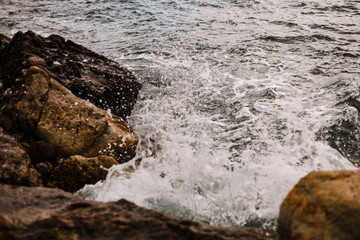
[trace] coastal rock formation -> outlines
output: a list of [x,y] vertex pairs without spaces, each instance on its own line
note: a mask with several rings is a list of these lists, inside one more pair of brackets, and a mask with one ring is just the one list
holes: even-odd
[[18,77],[15,84],[6,90],[2,97],[0,102],[1,112],[0,122],[8,129],[22,130],[35,136],[55,146],[58,151],[66,156],[77,155],[82,155],[87,157],[91,157],[103,154],[114,156],[120,162],[126,161],[134,156],[137,142],[137,139],[128,125],[121,119],[113,115],[108,114],[106,111],[98,108],[89,102],[76,97],[67,89],[52,78],[49,75],[46,71],[36,66],[32,66],[22,71],[22,75]]
[[57,167],[52,171],[48,184],[48,186],[53,187],[57,187],[66,191],[73,192],[77,191],[81,188],[86,184],[94,184],[99,181],[105,179],[107,175],[107,169],[119,163],[112,157],[108,156],[102,156],[91,158],[87,158],[77,155],[76,156],[72,156],[68,159],[61,161]]
[[342,171],[314,172],[310,173],[299,181],[289,193],[281,205],[278,221],[278,230],[280,238],[284,240],[321,239],[360,239],[360,230],[359,226],[360,222],[360,170],[354,171],[340,170]]
[[[95,179],[99,180],[105,178],[105,170],[100,168],[100,164],[95,165],[93,159],[102,159],[104,167],[109,167],[117,162],[125,162],[134,157],[138,140],[132,129],[124,120],[129,115],[137,97],[141,85],[130,72],[118,64],[79,45],[55,35],[44,38],[28,30],[26,33],[19,32],[14,35],[12,39],[0,34],[0,125],[12,136],[5,136],[1,131],[1,183],[20,185],[38,186],[42,184],[47,185],[50,175],[52,175],[52,186],[61,187],[72,192],[87,183],[94,183]],[[81,157],[70,157],[79,154],[90,161],[78,161],[76,167],[80,166],[84,171],[82,175],[78,172],[66,172],[62,171],[66,158],[79,160]],[[59,178],[59,172],[70,178],[77,175],[78,182],[65,187],[68,182]],[[104,157],[99,155],[104,155],[112,157]]]
[[136,239],[213,239],[228,239],[265,240],[276,239],[276,235],[273,231],[253,228],[240,228],[230,227],[220,228],[201,223],[170,216],[151,210],[145,209],[125,200],[114,202],[105,203],[83,200],[78,197],[60,190],[37,187],[36,188],[16,187],[5,185],[0,185],[0,239],[81,239],[121,239],[125,240]]
[[49,72],[51,77],[67,88],[78,97],[89,101],[98,107],[109,110],[114,114],[124,119],[129,115],[136,101],[141,85],[130,72],[113,61],[73,42],[56,35],[52,35],[46,38],[44,38],[30,31],[25,33],[19,32],[15,34],[9,44],[7,38],[0,36],[1,42],[0,49],[6,45],[0,57],[0,70],[3,74],[3,83],[5,88],[12,87],[17,78],[21,75],[21,71],[35,65]]
[[16,185],[35,186],[41,186],[41,180],[40,175],[33,167],[31,163],[28,155],[15,138],[5,133],[0,126],[0,183],[4,183]]
[[346,118],[340,119],[333,124],[332,125],[323,127],[317,134],[319,139],[324,140],[333,148],[337,150],[357,167],[360,167],[360,151],[357,149],[360,149],[360,143],[359,139],[360,133],[360,96],[356,97],[349,97],[338,104],[348,111],[343,114]]

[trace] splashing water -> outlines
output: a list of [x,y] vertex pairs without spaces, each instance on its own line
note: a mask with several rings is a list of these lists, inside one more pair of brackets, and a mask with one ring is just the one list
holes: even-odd
[[85,198],[103,201],[111,201],[125,198],[143,206],[181,216],[218,225],[274,226],[280,203],[292,186],[303,176],[313,170],[349,169],[353,167],[350,162],[325,143],[317,140],[316,133],[322,127],[347,114],[351,115],[354,109],[340,109],[335,105],[343,95],[358,95],[360,33],[355,23],[359,22],[360,10],[359,1],[249,1],[221,1],[215,0],[193,1],[178,0],[172,1],[117,1],[113,0],[81,1],[18,1],[0,1],[6,3],[0,11],[1,18],[0,29],[9,34],[30,28],[44,35],[58,33],[118,61],[132,70],[144,85],[130,120],[140,138],[136,158],[128,163],[112,167],[105,181],[85,187],[77,193]]

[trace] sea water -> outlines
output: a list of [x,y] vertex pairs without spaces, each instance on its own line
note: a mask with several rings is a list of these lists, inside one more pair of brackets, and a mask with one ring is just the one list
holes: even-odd
[[[59,34],[119,62],[132,71],[143,85],[137,104],[128,120],[138,135],[140,140],[135,159],[125,164],[112,167],[106,179],[94,185],[86,186],[77,193],[88,199],[103,201],[114,201],[124,198],[143,206],[175,215],[219,225],[252,226],[275,226],[280,204],[288,192],[299,179],[313,170],[353,169],[353,165],[339,153],[317,138],[316,134],[323,126],[329,126],[342,118],[350,118],[358,114],[354,107],[340,108],[337,103],[346,96],[359,96],[360,38],[360,1],[331,0],[196,0],[66,0],[60,1],[38,0],[0,0],[0,32],[9,36],[20,30],[32,30],[41,35]],[[130,166],[137,170],[128,172]]]

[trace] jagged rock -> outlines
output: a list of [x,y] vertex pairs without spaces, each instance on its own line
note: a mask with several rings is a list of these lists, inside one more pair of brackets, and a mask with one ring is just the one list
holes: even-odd
[[52,78],[50,76],[47,71],[36,66],[32,66],[22,71],[22,75],[18,77],[11,88],[8,88],[0,99],[0,123],[8,129],[22,130],[53,145],[58,152],[67,156],[76,155],[82,155],[88,157],[92,157],[101,154],[114,156],[119,162],[124,162],[132,158],[135,154],[137,139],[128,125],[122,119],[110,114],[106,111],[98,108],[89,102],[75,96],[67,89]]
[[87,99],[98,107],[105,109],[110,109],[112,113],[124,119],[129,115],[135,103],[141,86],[130,72],[115,62],[93,52],[73,42],[56,35],[52,35],[46,38],[44,38],[30,31],[25,33],[19,32],[14,35],[10,43],[6,37],[0,37],[4,43],[0,43],[0,49],[5,46],[2,56],[0,54],[0,75],[3,74],[3,80],[4,88],[12,87],[15,83],[17,78],[21,75],[21,71],[31,66],[37,66],[48,71],[54,79],[70,90],[77,96],[83,99]]
[[105,179],[107,175],[107,170],[103,169],[105,168],[107,169],[118,163],[113,157],[106,156],[102,156],[91,158],[87,158],[77,155],[69,158],[59,163],[59,165],[52,171],[49,179],[48,186],[52,187],[56,187],[70,192],[74,192],[80,189],[86,184],[94,184],[99,181]]
[[300,180],[289,193],[281,204],[278,222],[278,231],[281,239],[285,240],[322,239],[360,239],[360,230],[359,226],[360,222],[360,170],[354,171],[340,170],[342,171],[334,171],[312,172]]
[[317,133],[318,139],[326,141],[331,147],[337,150],[357,167],[360,167],[360,115],[359,117],[360,109],[360,97],[354,98],[355,97],[350,97],[337,104],[348,109],[352,107],[353,113],[344,113],[344,115],[352,115],[344,119],[340,119],[333,124],[329,126],[324,127]]
[[78,197],[57,189],[16,187],[5,185],[0,185],[0,239],[7,239],[80,239],[120,239],[124,240],[141,239],[194,239],[214,239],[264,240],[276,239],[276,235],[273,231],[251,228],[221,227],[215,227],[205,224],[170,216],[140,207],[125,200],[114,202],[105,203],[83,200]]
[[42,185],[40,175],[32,166],[28,154],[20,146],[20,145],[15,138],[5,133],[1,127],[0,129],[0,183],[3,183],[15,185],[38,186]]

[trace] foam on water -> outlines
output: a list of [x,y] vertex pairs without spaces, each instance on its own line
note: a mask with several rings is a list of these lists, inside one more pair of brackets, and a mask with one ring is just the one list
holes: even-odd
[[[287,73],[265,74],[264,78],[247,80],[231,76],[226,72],[221,72],[216,67],[183,60],[184,63],[163,61],[160,67],[155,71],[160,75],[156,85],[145,86],[132,118],[133,123],[141,138],[137,158],[130,163],[112,168],[106,180],[93,186],[87,186],[78,193],[89,198],[102,201],[112,201],[121,198],[130,199],[140,205],[178,215],[208,222],[215,225],[274,224],[280,203],[292,186],[305,174],[314,170],[353,168],[351,164],[337,152],[324,143],[316,140],[315,134],[318,128],[330,120],[339,111],[331,106],[331,92],[321,90],[317,83],[307,82],[301,86],[293,86]],[[123,169],[135,164],[136,159],[141,159],[141,164],[133,174],[124,174]]]
[[[358,111],[351,107],[340,109],[335,105],[347,96],[357,96],[358,92],[360,33],[355,23],[359,22],[360,8],[358,1],[312,1],[308,0],[222,1],[214,0],[192,1],[181,0],[167,1],[134,0],[128,1],[108,0],[42,1],[0,0],[0,31],[11,36],[17,31],[31,29],[43,35],[57,33],[118,61],[132,70],[144,85],[130,120],[140,138],[136,158],[128,163],[112,167],[105,181],[84,187],[78,194],[89,199],[104,201],[114,201],[124,197],[140,205],[177,215],[218,225],[274,226],[281,200],[299,179],[310,171],[353,168],[349,161],[316,137],[317,130],[341,118],[354,118]],[[136,168],[135,172],[128,172],[129,166]]]

